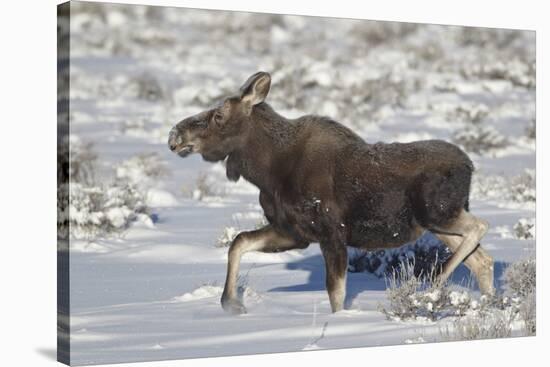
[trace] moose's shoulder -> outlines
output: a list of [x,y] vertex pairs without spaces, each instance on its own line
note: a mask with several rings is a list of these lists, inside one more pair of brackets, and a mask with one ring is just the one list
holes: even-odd
[[308,132],[313,136],[321,136],[344,139],[347,140],[365,142],[362,138],[350,129],[341,123],[327,116],[313,115],[305,115],[295,120],[295,124],[301,127],[304,132]]

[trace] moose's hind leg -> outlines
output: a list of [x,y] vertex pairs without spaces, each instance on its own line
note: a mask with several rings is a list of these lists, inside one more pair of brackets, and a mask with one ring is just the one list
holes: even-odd
[[237,283],[241,257],[247,252],[253,251],[272,252],[277,252],[284,251],[296,248],[305,248],[310,244],[306,243],[300,243],[296,241],[290,236],[275,229],[270,224],[260,229],[253,231],[239,233],[233,241],[229,249],[227,273],[225,285],[221,300],[222,307],[226,311],[235,314],[239,314],[246,313],[246,309],[242,303],[238,298]]
[[[488,223],[484,220],[476,217],[464,210],[462,210],[459,215],[451,224],[444,227],[445,230],[454,233],[460,234],[463,237],[457,237],[462,240],[458,246],[454,245],[451,249],[454,253],[450,257],[443,266],[443,271],[438,275],[437,283],[441,284],[445,282],[460,263],[464,261],[467,257],[475,251],[482,237],[484,236],[488,229]],[[471,258],[470,263],[474,261],[475,258]],[[480,283],[480,287],[485,286]]]
[[[494,279],[494,262],[491,256],[479,244],[471,254],[467,256],[464,262],[468,269],[472,271],[478,283],[481,293],[487,295],[492,296],[495,294]],[[439,239],[445,243],[452,252],[456,252],[462,241],[462,237],[442,234],[435,234]]]

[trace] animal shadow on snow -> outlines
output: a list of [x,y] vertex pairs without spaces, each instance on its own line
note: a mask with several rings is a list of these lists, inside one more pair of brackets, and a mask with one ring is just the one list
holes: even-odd
[[[295,270],[308,271],[309,273],[306,283],[289,286],[276,287],[269,290],[269,292],[292,292],[315,291],[322,291],[326,290],[325,283],[325,267],[322,255],[316,255],[286,264],[287,270]],[[373,274],[369,273],[352,273],[348,272],[347,276],[346,295],[344,309],[350,309],[358,295],[365,291],[383,291],[387,288],[385,278],[379,278]],[[479,288],[470,271],[464,264],[460,264],[455,270],[448,281],[450,285],[468,286],[471,291],[479,292]],[[495,286],[498,291],[502,291],[503,284],[502,277],[504,271],[509,264],[504,262],[495,261],[494,266],[494,272]]]

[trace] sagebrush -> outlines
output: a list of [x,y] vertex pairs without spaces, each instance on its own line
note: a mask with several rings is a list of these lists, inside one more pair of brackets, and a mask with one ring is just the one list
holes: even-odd
[[[89,239],[95,237],[119,233],[128,228],[132,222],[139,221],[149,226],[153,225],[151,212],[146,203],[147,190],[146,185],[147,179],[151,177],[157,177],[163,173],[163,165],[156,155],[140,155],[116,165],[114,171],[99,172],[97,155],[93,148],[93,144],[82,142],[77,136],[71,136],[70,141],[70,155],[66,155],[69,159],[69,180],[65,185],[60,187],[61,191],[58,195],[58,200],[66,203],[64,207],[58,207],[58,225],[75,238]],[[68,194],[68,200],[63,198]]]
[[465,291],[455,290],[451,289],[447,283],[443,284],[436,284],[436,268],[430,273],[418,276],[414,274],[414,267],[404,262],[401,267],[395,271],[387,279],[387,286],[386,293],[388,302],[387,306],[379,306],[380,311],[385,314],[388,319],[393,320],[409,320],[426,319],[434,321],[450,316],[456,316],[463,315],[468,308],[477,307],[477,303],[471,299],[470,295]]

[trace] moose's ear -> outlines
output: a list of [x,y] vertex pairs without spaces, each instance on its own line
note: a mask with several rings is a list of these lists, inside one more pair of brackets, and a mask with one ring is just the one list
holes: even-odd
[[268,93],[270,88],[271,78],[269,73],[263,72],[258,72],[248,78],[248,79],[240,89],[241,93],[241,100],[248,103],[252,106],[256,105],[264,101]]

